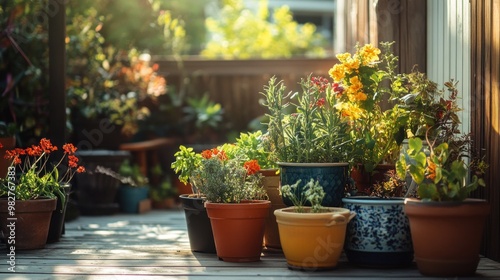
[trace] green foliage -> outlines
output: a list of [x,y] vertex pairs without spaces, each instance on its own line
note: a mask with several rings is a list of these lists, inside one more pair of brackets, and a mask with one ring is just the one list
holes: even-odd
[[264,199],[267,197],[261,183],[262,175],[258,173],[251,172],[243,165],[247,163],[238,157],[234,158],[227,158],[222,147],[210,156],[202,158],[201,166],[193,172],[193,178],[200,183],[195,183],[199,188],[201,193],[206,197],[207,201],[218,203],[239,203],[243,200]]
[[244,160],[250,160],[254,159],[258,161],[258,163],[262,169],[276,168],[276,164],[274,161],[273,156],[270,150],[269,143],[270,145],[268,135],[264,135],[261,131],[241,133],[240,134],[239,138],[236,139],[236,143],[233,145],[237,151],[237,153],[244,155]]
[[285,162],[347,162],[352,159],[349,152],[353,148],[348,136],[347,122],[341,120],[340,115],[335,106],[335,97],[330,83],[324,78],[310,76],[301,80],[302,91],[294,93],[286,93],[286,87],[282,81],[277,82],[275,77],[272,77],[264,88],[265,100],[261,103],[269,109],[267,129],[272,147],[276,157],[276,161]]
[[[403,178],[408,174],[412,176],[413,181],[418,185],[418,194],[420,198],[424,200],[441,201],[462,201],[468,197],[471,192],[475,190],[478,186],[485,186],[484,180],[477,175],[483,174],[484,170],[487,166],[481,161],[475,161],[469,166],[460,158],[452,158],[449,143],[442,143],[435,147],[429,142],[429,150],[427,154],[421,138],[411,138],[409,141],[409,147],[396,164],[396,170],[399,176]],[[467,175],[471,166],[477,167],[470,183],[466,183]]]
[[246,59],[259,57],[266,58],[290,57],[299,55],[318,56],[325,56],[322,46],[324,39],[316,30],[316,26],[312,24],[300,25],[295,21],[288,7],[284,6],[274,10],[271,18],[267,0],[260,0],[257,14],[245,8],[242,0],[224,0],[221,12],[216,18],[206,18],[206,26],[211,34],[211,39],[207,44],[201,55],[208,58],[241,59]]
[[294,206],[294,211],[298,213],[304,213],[305,211],[303,207],[308,201],[311,206],[311,213],[317,213],[324,212],[325,210],[321,203],[325,195],[325,193],[322,186],[320,186],[318,181],[311,179],[304,187],[302,194],[297,194],[297,189],[301,182],[299,179],[295,184],[281,186],[280,191],[282,196],[290,199]]
[[202,158],[200,154],[196,153],[193,148],[181,145],[178,151],[174,155],[176,160],[170,165],[176,174],[179,174],[179,180],[183,183],[187,183],[195,170],[201,165]]
[[33,143],[48,132],[48,46],[48,22],[46,16],[44,1],[13,0],[11,1],[2,1],[0,12],[0,42],[0,90],[2,101],[0,105],[0,119],[9,122],[15,122],[18,128],[19,140],[25,143]]

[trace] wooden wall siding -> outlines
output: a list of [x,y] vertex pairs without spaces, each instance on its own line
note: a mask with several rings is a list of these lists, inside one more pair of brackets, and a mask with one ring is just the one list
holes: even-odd
[[221,104],[224,109],[225,124],[231,124],[232,129],[239,131],[248,130],[248,123],[252,120],[267,113],[267,109],[258,103],[263,98],[260,93],[271,77],[276,76],[278,80],[283,80],[290,91],[296,91],[300,89],[298,82],[310,74],[328,76],[328,70],[338,61],[334,58],[324,59],[302,59],[264,60],[208,60],[193,58],[186,59],[180,64],[174,60],[162,57],[157,57],[153,59],[159,64],[160,74],[165,76],[169,85],[174,85],[177,89],[181,88],[181,81],[185,84],[186,96],[201,96],[206,93],[210,96],[210,99]]
[[457,86],[459,90],[459,104],[463,110],[460,114],[462,121],[461,131],[464,133],[470,132],[470,91],[471,84],[470,77],[471,73],[470,48],[470,4],[469,0],[446,0],[442,1],[428,1],[427,14],[427,74],[430,79],[438,83],[439,87],[444,89],[444,82],[448,81],[452,79],[459,82]]
[[[342,0],[342,5],[338,6],[339,10],[343,7],[345,15],[344,21],[339,23],[345,25],[345,51],[352,51],[357,42],[362,45],[368,43],[376,44],[383,41],[391,42],[396,41],[393,49],[394,53],[400,57],[399,64],[399,68],[400,72],[409,73],[416,64],[424,72],[426,68],[426,1],[418,0]],[[336,38],[336,40],[342,40],[342,38]]]
[[500,24],[498,18],[500,14],[500,0],[471,0],[471,37],[472,61],[471,129],[476,145],[481,148],[490,166],[486,178],[487,188],[481,189],[477,196],[486,198],[491,204],[492,210],[488,220],[486,231],[485,255],[493,259],[500,260],[500,135],[500,90],[499,86],[500,78]]

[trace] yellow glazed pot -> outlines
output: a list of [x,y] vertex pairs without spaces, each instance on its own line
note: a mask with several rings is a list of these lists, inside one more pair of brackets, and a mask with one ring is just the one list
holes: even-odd
[[277,220],[282,248],[289,267],[293,269],[322,270],[335,268],[342,251],[344,243],[347,224],[356,214],[345,208],[331,207],[326,208],[328,212],[318,213],[310,213],[310,207],[304,207],[307,213],[298,213],[294,212],[294,206],[273,211]]

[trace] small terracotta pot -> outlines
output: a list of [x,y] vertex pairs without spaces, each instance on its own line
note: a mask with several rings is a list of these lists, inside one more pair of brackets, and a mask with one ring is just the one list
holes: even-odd
[[271,206],[269,210],[269,215],[266,221],[264,236],[264,246],[268,248],[281,250],[281,246],[279,232],[274,211],[278,209],[285,208],[286,206],[283,201],[279,192],[280,177],[277,173],[278,169],[269,169],[267,170],[262,170],[260,171],[263,176],[263,186],[271,202]]
[[277,219],[280,235],[282,248],[287,261],[288,267],[294,269],[321,270],[332,269],[336,267],[342,251],[345,239],[346,229],[347,224],[356,214],[345,208],[330,207],[326,209],[330,212],[318,213],[309,213],[310,207],[304,207],[307,213],[298,213],[294,212],[294,206],[277,210],[274,213]]
[[[7,247],[15,246],[15,250],[19,250],[40,249],[45,247],[48,235],[52,213],[55,209],[57,200],[55,198],[51,199],[17,200],[15,202],[14,216],[11,216],[8,210],[8,199],[2,198],[0,201],[0,221],[6,221],[1,223],[1,230],[6,239]],[[15,240],[15,244],[9,242],[9,238],[14,239]]]
[[421,274],[428,276],[453,277],[474,275],[479,261],[479,251],[485,222],[490,210],[490,206],[485,200],[475,199],[467,199],[462,202],[424,202],[414,199],[406,199],[404,210],[409,219],[415,255],[415,260]]
[[262,250],[263,236],[264,234],[265,220],[269,214],[270,201],[257,200],[253,201],[244,201],[240,203],[216,203],[206,202],[205,205],[212,227],[218,259],[229,262],[250,262],[259,261]]

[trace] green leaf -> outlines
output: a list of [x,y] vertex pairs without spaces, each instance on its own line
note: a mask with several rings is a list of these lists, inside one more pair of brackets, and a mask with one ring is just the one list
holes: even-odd
[[410,165],[409,170],[410,173],[413,179],[417,184],[421,184],[423,182],[424,178],[424,169],[416,166],[414,165]]
[[432,200],[435,198],[439,197],[438,191],[435,185],[433,184],[419,184],[418,191],[420,198],[424,199],[428,199]]

